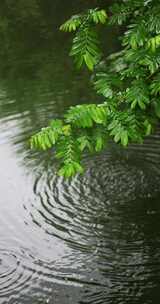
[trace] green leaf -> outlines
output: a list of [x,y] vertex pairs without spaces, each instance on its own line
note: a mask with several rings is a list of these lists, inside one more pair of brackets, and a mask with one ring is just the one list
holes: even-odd
[[83,151],[86,149],[84,148],[89,148],[87,149],[91,150],[91,144],[89,140],[88,136],[84,136],[86,135],[82,136],[77,139],[79,146],[80,150]]
[[92,71],[94,67],[95,61],[93,58],[95,58],[91,56],[89,52],[86,52],[85,56],[84,54],[84,59],[86,64],[90,71],[91,70]]
[[147,48],[151,49],[152,52],[155,53],[157,48],[160,47],[160,35],[156,35],[155,37],[150,38],[147,42]]
[[138,104],[142,110],[145,110],[146,108],[146,106],[142,100],[138,99]]
[[155,106],[155,112],[157,117],[160,118],[160,101],[156,103]]
[[117,144],[120,140],[121,138],[121,130],[119,130],[114,137],[114,140]]
[[159,15],[160,9],[160,5],[159,1],[147,0],[125,0],[121,1],[116,1],[112,7],[110,17],[107,23],[120,25],[124,24],[121,37],[122,45],[121,51],[107,56],[102,56],[98,34],[100,27],[97,25],[106,23],[108,17],[105,11],[97,8],[90,9],[72,17],[61,26],[61,30],[68,32],[74,32],[73,42],[70,54],[73,58],[76,65],[79,68],[85,65],[92,73],[92,78],[97,94],[102,95],[104,102],[100,104],[92,104],[90,99],[87,104],[78,105],[70,108],[62,118],[62,120],[53,120],[49,126],[43,129],[32,137],[30,141],[31,148],[41,149],[45,150],[50,148],[54,145],[56,156],[59,160],[61,168],[58,173],[66,178],[69,178],[84,171],[81,162],[82,156],[84,152],[98,152],[102,150],[106,143],[108,136],[125,147],[131,142],[142,143],[145,137],[151,134],[153,127],[160,119],[160,20]]
[[91,20],[96,24],[101,23],[101,24],[105,24],[108,17],[106,11],[102,9],[103,10],[98,10],[97,8],[95,9],[91,9],[88,11],[90,19]]
[[123,146],[127,146],[128,144],[128,134],[127,130],[125,130],[121,132],[121,143]]
[[79,28],[82,22],[82,19],[80,15],[75,15],[73,16],[63,24],[60,27],[60,29],[61,31],[70,32],[78,30],[76,29]]
[[135,108],[137,104],[137,100],[134,100],[131,104],[131,108],[132,110],[135,109]]
[[98,152],[102,150],[103,146],[103,138],[100,136],[99,135],[96,139],[96,144],[95,148],[96,152]]
[[83,169],[81,165],[77,162],[68,162],[70,163],[65,163],[60,169],[58,172],[59,175],[64,177],[65,178],[69,178],[74,176],[75,174],[80,173],[80,174],[83,173]]

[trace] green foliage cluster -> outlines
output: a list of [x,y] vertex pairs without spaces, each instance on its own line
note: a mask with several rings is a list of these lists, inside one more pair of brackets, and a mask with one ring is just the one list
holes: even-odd
[[[156,0],[123,0],[120,2],[118,1],[111,7],[108,18],[105,10],[91,9],[85,13],[78,15],[72,17],[61,26],[61,30],[69,32],[75,32],[70,56],[74,56],[77,67],[81,67],[85,63],[89,70],[93,71],[93,84],[96,92],[102,96],[102,103],[97,105],[93,104],[80,105],[70,108],[64,116],[64,120],[58,120],[52,121],[50,126],[42,130],[31,138],[31,146],[37,148],[47,149],[55,145],[56,149],[56,156],[60,159],[61,167],[58,173],[66,178],[74,175],[78,172],[83,172],[83,168],[81,163],[82,155],[85,150],[92,153],[101,151],[105,146],[109,139],[111,139],[125,147],[128,143],[135,142],[142,143],[145,136],[150,135],[160,118],[160,11],[160,2]],[[125,29],[121,38],[122,42],[122,48],[120,52],[115,53],[104,59],[101,64],[102,54],[96,30],[98,24],[123,25]]]
[[105,24],[107,19],[107,15],[105,11],[106,10],[90,9],[85,13],[78,15],[73,16],[60,27],[61,30],[67,32],[77,31],[73,41],[72,49],[71,50],[70,55],[74,57],[75,62],[78,68],[80,68],[83,64],[84,63],[87,65],[88,69],[92,71],[94,67],[99,61],[101,56],[100,43],[97,36],[96,27],[97,24]]

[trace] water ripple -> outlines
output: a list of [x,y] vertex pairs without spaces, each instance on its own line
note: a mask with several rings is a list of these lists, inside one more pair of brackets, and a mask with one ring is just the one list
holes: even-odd
[[[89,304],[138,303],[151,304],[158,293],[157,283],[160,279],[160,211],[159,207],[160,187],[160,134],[157,133],[145,141],[143,146],[132,145],[126,149],[118,148],[111,144],[105,152],[93,157],[84,157],[84,164],[87,170],[83,176],[79,175],[69,181],[55,175],[54,168],[49,165],[44,167],[43,162],[34,168],[34,174],[32,178],[32,195],[23,202],[25,216],[23,220],[19,221],[19,215],[6,217],[7,221],[11,223],[19,241],[18,245],[11,246],[12,242],[0,240],[0,298],[4,299],[3,303],[25,303],[34,302],[34,298],[44,299],[43,302],[51,304],[54,298],[55,303],[68,303],[61,291],[68,287],[71,295],[76,289],[79,295],[70,297],[69,304]],[[2,223],[6,224],[2,215]]]
[[24,289],[27,290],[31,283],[31,282],[34,278],[35,269],[31,267],[32,263],[32,260],[25,249],[11,248],[5,248],[5,244],[0,243],[0,267],[1,271],[0,276],[0,298],[4,297],[4,299],[8,300],[18,293],[20,294]]

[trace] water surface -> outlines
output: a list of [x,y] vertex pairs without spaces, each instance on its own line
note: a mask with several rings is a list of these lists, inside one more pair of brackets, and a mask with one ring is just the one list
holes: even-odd
[[[68,16],[84,7],[83,1],[70,1],[70,5],[56,1],[38,1],[31,0],[14,3],[7,1],[0,5],[0,34],[2,45],[0,52],[0,304],[34,304],[38,303],[63,304],[116,304],[137,303],[142,304],[159,303],[160,261],[160,136],[159,130],[141,146],[134,145],[124,150],[111,144],[103,153],[94,157],[84,156],[86,172],[83,176],[76,176],[72,181],[65,181],[56,175],[56,164],[52,151],[44,153],[30,152],[28,144],[28,138],[53,118],[61,117],[65,110],[71,105],[96,101],[94,92],[89,83],[89,73],[75,71],[67,55],[69,47],[68,35],[58,33],[58,26]],[[109,52],[116,48],[117,42],[113,39],[114,31],[107,31],[106,36],[110,47]],[[96,1],[85,1],[85,6],[97,5]]]

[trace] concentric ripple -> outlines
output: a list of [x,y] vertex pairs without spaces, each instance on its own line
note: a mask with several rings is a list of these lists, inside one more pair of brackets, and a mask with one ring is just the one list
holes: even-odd
[[2,298],[7,299],[5,300],[9,302],[10,297],[12,298],[18,294],[20,294],[23,290],[27,290],[30,285],[33,278],[34,273],[34,269],[32,267],[32,261],[28,254],[27,256],[26,250],[22,249],[14,248],[15,249],[1,247],[4,245],[0,243],[0,270],[1,268],[0,275],[0,299]]
[[113,146],[106,152],[93,158],[89,158],[84,160],[87,169],[84,176],[78,176],[68,182],[56,176],[51,168],[50,168],[36,179],[34,188],[34,192],[38,202],[33,206],[31,214],[33,221],[43,228],[47,233],[52,234],[62,239],[67,240],[72,242],[75,236],[75,242],[86,245],[90,251],[91,247],[88,243],[88,237],[92,235],[91,226],[93,226],[100,213],[107,209],[107,213],[114,208],[117,208],[117,204],[122,205],[139,200],[150,199],[154,199],[160,192],[160,140],[158,136],[158,142],[156,143],[154,138],[150,139],[148,144],[147,142],[142,146],[132,146],[124,152]]
[[[95,96],[88,84],[88,73],[74,73],[66,56],[70,42],[57,31],[59,24],[75,11],[89,7],[89,2],[94,6],[100,1],[15,1],[17,5],[13,6],[13,1],[2,1],[1,18],[2,39],[0,55],[1,59],[0,72],[1,76],[0,83],[0,304],[160,304],[160,129],[152,136],[148,137],[143,145],[132,145],[124,150],[116,145],[110,144],[104,152],[97,156],[84,156],[85,174],[66,181],[56,175],[55,168],[57,164],[51,159],[54,151],[44,152],[31,152],[28,143],[29,137],[55,118],[61,118],[68,108],[78,103],[82,104],[94,100]],[[107,54],[119,48],[114,38],[118,33],[110,30],[106,33],[111,49],[107,46]],[[101,1],[100,6],[106,5],[107,1]]]
[[[160,138],[157,134],[147,140],[143,146],[132,145],[125,151],[111,145],[107,152],[92,158],[86,158],[84,162],[87,169],[84,176],[78,176],[68,182],[56,176],[51,168],[38,177],[35,183],[34,192],[36,203],[32,205],[31,214],[33,222],[44,230],[45,234],[60,240],[73,250],[72,262],[77,254],[83,255],[82,272],[81,282],[85,287],[80,303],[146,303],[152,303],[153,293],[157,294],[157,280],[160,280],[160,212],[159,206],[160,190]],[[78,275],[75,268],[74,279],[78,281]]]
[[19,214],[8,215],[9,220],[3,224],[10,227],[9,235],[13,232],[8,223],[14,228],[14,232],[19,244],[5,240],[4,244],[0,239],[0,303],[5,304],[51,303],[62,304],[127,304],[156,304],[160,296],[158,285],[160,278],[160,210],[159,206],[160,196],[160,134],[156,133],[141,146],[133,145],[125,150],[111,144],[104,153],[91,157],[84,157],[84,163],[87,172],[82,176],[77,176],[69,181],[57,176],[49,161],[47,166],[43,167],[43,162],[36,167],[32,176],[32,193],[23,202],[23,217],[21,221]]

